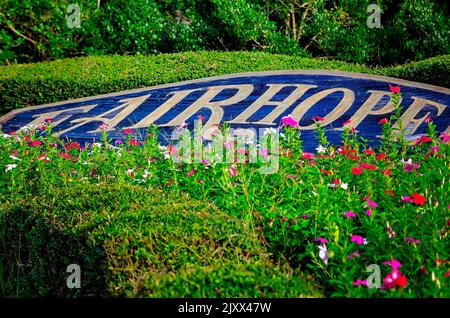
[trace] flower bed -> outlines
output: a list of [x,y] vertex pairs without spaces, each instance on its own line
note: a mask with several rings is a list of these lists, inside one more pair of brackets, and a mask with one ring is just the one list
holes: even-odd
[[[223,222],[238,222],[248,227],[244,235],[259,238],[243,249],[240,243],[230,242],[230,257],[236,274],[245,270],[238,263],[248,255],[263,253],[258,244],[262,244],[270,259],[264,266],[285,266],[304,272],[326,296],[365,297],[450,297],[449,235],[450,225],[448,182],[450,166],[449,135],[437,133],[431,119],[427,121],[428,133],[412,144],[404,138],[406,129],[391,125],[400,115],[399,93],[395,93],[396,114],[381,121],[382,135],[380,145],[371,149],[347,121],[340,145],[329,145],[320,118],[316,118],[318,146],[316,154],[302,151],[301,133],[292,117],[283,117],[281,130],[267,133],[280,136],[280,149],[254,148],[262,154],[256,163],[221,163],[210,160],[189,163],[176,160],[179,155],[173,146],[162,147],[157,143],[157,127],[150,127],[146,138],[141,138],[131,130],[124,131],[122,143],[111,145],[105,131],[99,143],[85,147],[79,144],[51,136],[52,123],[50,119],[39,128],[10,134],[5,131],[0,139],[0,166],[5,167],[0,177],[1,242],[17,242],[26,231],[39,234],[40,244],[33,245],[33,236],[29,234],[26,248],[19,258],[25,264],[43,249],[56,261],[84,258],[84,262],[93,268],[102,254],[114,255],[106,267],[109,274],[99,276],[108,287],[101,290],[111,292],[117,284],[139,278],[133,268],[147,267],[143,295],[161,295],[151,289],[162,281],[168,296],[213,295],[212,288],[221,288],[194,275],[200,266],[211,266],[201,260],[217,249],[200,249],[201,241],[189,241],[176,251],[182,255],[194,245],[194,258],[185,257],[180,265],[175,254],[158,253],[156,258],[145,255],[153,251],[142,237],[142,233],[157,223],[140,222],[158,199],[171,217],[183,208],[170,202],[187,201],[200,202],[207,208],[225,212],[223,219],[206,226],[218,231],[209,244],[218,244]],[[89,254],[78,253],[66,245],[52,245],[56,229],[69,231],[72,242],[77,242],[77,235],[89,245]],[[47,281],[53,274],[40,275],[38,264],[31,264],[34,290],[41,288],[41,294],[65,294]],[[248,292],[248,282],[226,295],[240,296],[251,295],[297,297],[304,292],[275,294]],[[276,149],[280,152],[276,173],[262,174],[259,170],[266,162],[260,158],[273,156]],[[189,277],[203,293],[183,292],[183,282],[174,285],[166,282],[183,281],[182,277]],[[300,275],[286,276],[286,291],[299,288],[292,278]],[[120,217],[121,211],[140,210],[139,218]],[[159,242],[170,250],[174,237],[169,236]],[[120,288],[119,294],[136,295],[133,288]],[[17,255],[24,247],[8,247],[9,255]],[[185,228],[187,224],[174,222],[168,231]],[[284,289],[278,278],[265,283]],[[197,217],[188,225],[194,229],[202,219]],[[155,232],[154,239],[164,237],[165,230]],[[214,279],[219,281],[231,276],[217,274]],[[125,186],[133,186],[134,192],[119,190]],[[129,230],[128,234],[114,230],[114,226]],[[232,254],[236,246],[247,253]],[[170,276],[153,276],[161,270]],[[252,283],[258,280],[259,274],[253,274]],[[172,260],[162,268],[155,265]],[[105,189],[106,195],[91,188]],[[146,201],[148,196],[155,196],[155,201]],[[164,214],[160,214],[160,222],[165,222]],[[96,270],[91,268],[91,278],[95,276]],[[23,273],[25,281],[32,278]],[[15,273],[6,271],[4,277]],[[86,193],[79,190],[91,187]]]

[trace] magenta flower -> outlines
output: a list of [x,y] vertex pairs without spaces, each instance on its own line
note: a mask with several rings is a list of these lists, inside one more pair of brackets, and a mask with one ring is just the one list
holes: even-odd
[[445,133],[441,133],[441,135],[442,141],[446,143],[450,141],[450,135],[449,135]]
[[296,121],[291,115],[287,115],[289,116],[282,117],[281,121],[282,121],[283,126],[297,127],[298,125],[298,121]]
[[353,253],[349,255],[348,255],[347,259],[349,260],[353,258],[358,257],[360,256],[360,252],[358,251],[357,251]]
[[367,210],[366,210],[365,214],[370,217],[372,215],[372,211],[369,209]]
[[397,260],[393,259],[385,262],[383,262],[383,264],[388,265],[390,265],[393,271],[397,271],[398,268],[402,266],[402,264]]
[[208,165],[208,161],[206,159],[202,159],[202,161],[201,161],[204,165]]
[[407,243],[418,244],[420,244],[420,240],[417,240],[411,237],[407,237],[406,240]]
[[308,215],[307,214],[303,214],[302,217],[303,219],[307,219],[308,217]]
[[187,173],[186,177],[189,177],[195,174],[197,170],[195,168],[191,170],[191,171]]
[[230,175],[231,177],[235,177],[237,175],[237,171],[235,167],[233,166],[231,166],[230,169]]
[[286,174],[285,177],[287,179],[295,180],[295,176],[294,175]]
[[345,214],[346,217],[349,218],[353,218],[357,217],[355,213],[351,211],[346,211]]
[[261,153],[266,160],[269,159],[269,154],[268,156],[269,149],[267,148],[265,148],[261,150]]
[[403,197],[401,198],[403,202],[410,203],[408,202],[413,202],[412,198],[410,196],[406,195],[405,196],[401,196]]
[[352,235],[350,235],[351,238],[351,242],[354,242],[358,244],[358,245],[362,245],[365,241],[365,238],[361,236],[357,235],[350,234]]
[[372,201],[370,197],[369,199],[368,197],[367,202],[370,207],[378,207],[379,205]]
[[316,242],[319,242],[323,244],[329,243],[328,242],[328,240],[324,238],[320,237],[313,240]]
[[356,281],[352,283],[353,286],[364,285],[364,286],[368,286],[368,282],[366,280],[362,280],[358,279]]

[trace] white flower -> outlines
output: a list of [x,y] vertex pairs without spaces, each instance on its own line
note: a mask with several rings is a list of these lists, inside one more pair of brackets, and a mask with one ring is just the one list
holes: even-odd
[[370,242],[366,239],[364,239],[363,244],[366,245]]
[[11,138],[11,135],[7,134],[3,134],[2,137],[5,138]]
[[16,168],[18,166],[15,164],[8,164],[10,165],[6,165],[6,171],[9,171]]
[[147,179],[150,174],[148,171],[149,170],[144,170],[143,178],[146,179]]
[[170,159],[170,155],[167,151],[165,154],[164,152],[164,159]]
[[128,169],[125,173],[130,176],[134,176],[134,170],[132,169]]
[[14,160],[21,161],[23,160],[19,158],[12,155],[9,157]]
[[323,260],[326,265],[328,262],[328,258],[329,256],[327,248],[325,244],[320,245],[322,246],[318,246],[319,250],[319,258]]
[[326,152],[326,148],[319,144],[319,145],[316,149],[317,153],[324,153]]
[[348,184],[346,183],[341,183],[340,187],[345,190],[349,189],[348,188]]
[[274,128],[270,127],[271,128],[266,128],[264,131],[264,136],[271,134],[274,134],[278,133],[278,130]]
[[92,145],[93,147],[97,147],[101,148],[102,146],[102,144],[100,143],[93,143]]
[[334,188],[338,185],[335,184],[328,184],[328,187]]

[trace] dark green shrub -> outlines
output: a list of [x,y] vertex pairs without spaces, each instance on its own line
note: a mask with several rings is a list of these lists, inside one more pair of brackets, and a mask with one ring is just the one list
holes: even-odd
[[[66,297],[88,295],[143,297],[218,297],[296,297],[310,295],[319,295],[299,272],[280,268],[270,263],[268,253],[258,240],[257,234],[244,222],[214,208],[207,203],[191,200],[185,195],[178,197],[153,189],[115,183],[109,186],[83,185],[70,188],[53,189],[52,194],[41,188],[38,202],[27,196],[13,203],[4,202],[0,206],[0,224],[1,260],[3,271],[1,279],[3,295],[54,295]],[[66,267],[70,264],[77,264],[81,267],[82,286],[80,290],[66,288]]]
[[0,115],[17,108],[113,92],[119,92],[124,90],[180,81],[240,72],[297,69],[328,69],[355,72],[379,74],[442,86],[450,88],[450,56],[437,57],[429,60],[393,68],[377,69],[335,61],[302,58],[283,55],[274,55],[258,52],[199,52],[193,53],[168,54],[145,56],[98,56],[55,61],[50,63],[42,63],[4,67],[0,67]]

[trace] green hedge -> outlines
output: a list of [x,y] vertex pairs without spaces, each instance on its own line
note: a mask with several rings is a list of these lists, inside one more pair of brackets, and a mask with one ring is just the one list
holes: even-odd
[[[257,231],[241,220],[218,210],[206,202],[193,201],[186,195],[165,194],[161,191],[117,183],[113,185],[79,185],[72,188],[55,189],[51,195],[47,192],[24,195],[20,201],[0,203],[0,296],[59,296],[63,297],[84,296],[172,297],[291,297],[320,296],[309,279],[298,271],[273,265],[265,248],[259,241]],[[66,267],[71,263],[81,266],[81,289],[69,289],[66,285]]]
[[319,59],[311,59],[257,52],[204,52],[188,53],[167,54],[144,56],[101,56],[77,58],[50,62],[0,67],[0,113],[5,113],[11,110],[26,106],[35,105],[138,88],[160,84],[240,72],[297,69],[325,69],[378,74],[433,84],[450,88],[450,55],[442,56],[419,62],[392,68],[371,68],[364,66],[342,62]]

